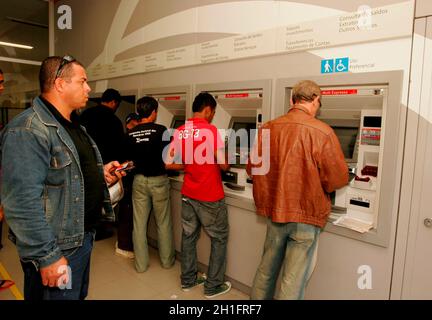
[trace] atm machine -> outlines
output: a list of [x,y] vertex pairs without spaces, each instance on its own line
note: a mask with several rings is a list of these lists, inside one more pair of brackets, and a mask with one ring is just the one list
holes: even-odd
[[[322,105],[316,117],[331,126],[339,140],[349,171],[349,181],[348,185],[331,194],[332,204],[332,210],[325,230],[331,232],[378,245],[387,246],[389,241],[391,220],[392,215],[395,209],[393,198],[396,191],[397,154],[400,110],[400,72],[379,72],[367,74],[353,74],[328,77],[308,77],[319,85],[322,91]],[[302,78],[278,79],[277,89],[276,116],[284,114],[289,110],[292,87]]]
[[163,125],[168,128],[175,129],[184,124],[186,119],[186,114],[188,114],[188,109],[191,104],[189,101],[190,90],[190,86],[181,86],[177,87],[156,88],[148,89],[141,89],[141,96],[151,96],[158,101],[158,115],[156,121],[156,123]]
[[225,187],[225,193],[230,194],[241,195],[248,199],[252,199],[252,181],[248,178],[245,170],[249,152],[253,145],[256,133],[256,131],[263,122],[269,120],[270,114],[270,90],[271,82],[266,80],[260,81],[252,81],[198,85],[196,89],[197,93],[205,91],[213,95],[217,102],[216,112],[212,122],[219,130],[222,138],[225,142],[231,168],[229,171],[222,173],[222,177]]
[[[387,86],[352,86],[348,87],[322,87],[322,108],[316,117],[331,126],[339,140],[349,169],[350,177],[349,185],[336,191],[332,196],[333,210],[331,217],[334,219],[348,217],[356,218],[352,222],[364,223],[365,229],[369,225],[376,228],[377,224],[376,200],[380,190],[381,173],[380,152],[384,146],[383,125],[383,111],[386,107],[388,90]],[[339,219],[338,223],[342,223],[344,219]],[[346,217],[340,214],[347,214]]]

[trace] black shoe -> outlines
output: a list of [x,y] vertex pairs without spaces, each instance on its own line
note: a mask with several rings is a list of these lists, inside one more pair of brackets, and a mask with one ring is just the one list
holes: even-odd
[[97,229],[96,232],[95,237],[95,241],[97,241],[107,239],[113,236],[114,235],[114,231],[111,229]]

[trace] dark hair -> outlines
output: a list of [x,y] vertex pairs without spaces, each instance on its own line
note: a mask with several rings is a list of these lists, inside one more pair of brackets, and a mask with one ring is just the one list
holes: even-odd
[[112,88],[108,88],[110,89],[105,90],[101,98],[101,102],[110,102],[114,100],[115,101],[118,103],[122,101],[121,95],[118,91]]
[[140,119],[138,115],[139,114],[134,113],[130,113],[130,115],[129,113],[125,119],[125,124],[127,124],[131,121],[134,120],[139,121]]
[[205,107],[209,106],[212,110],[216,108],[217,103],[213,96],[210,94],[206,92],[200,92],[195,98],[192,107],[192,111],[195,112],[201,112]]
[[140,118],[148,118],[151,114],[153,111],[157,111],[158,107],[158,103],[155,98],[148,96],[147,96],[140,98],[137,102],[137,112]]
[[[52,87],[56,79],[56,75],[59,67],[63,59],[62,57],[58,56],[50,56],[43,60],[40,68],[39,75],[39,81],[41,93],[48,92]],[[82,64],[76,60],[72,62],[65,64],[60,73],[58,78],[70,78],[73,76],[72,69],[72,65],[76,64],[84,68]]]
[[1,68],[0,70],[0,74],[3,74],[3,72]]

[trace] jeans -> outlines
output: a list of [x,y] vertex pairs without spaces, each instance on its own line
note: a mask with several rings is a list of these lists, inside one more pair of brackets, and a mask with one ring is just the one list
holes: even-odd
[[135,258],[135,267],[138,272],[145,272],[149,264],[149,258],[147,236],[147,225],[151,210],[153,209],[158,235],[158,249],[162,267],[169,268],[175,263],[175,252],[173,238],[173,233],[172,220],[170,208],[170,184],[167,176],[146,177],[138,173],[134,178],[132,195],[133,207],[133,243]]
[[197,258],[196,243],[199,238],[202,225],[209,236],[211,240],[211,250],[207,276],[204,286],[204,290],[205,294],[213,294],[219,285],[223,284],[226,267],[226,256],[228,235],[229,231],[227,210],[224,198],[218,201],[212,202],[199,201],[183,196],[182,207],[182,241],[181,264],[181,283],[186,286],[194,284],[197,276]]
[[251,299],[255,300],[268,299],[273,299],[275,291],[275,286],[282,266],[282,270],[281,287],[278,299],[303,299],[306,285],[312,271],[320,231],[319,227],[312,225],[300,223],[275,223],[268,219],[267,231],[262,258],[256,273],[251,292]]
[[21,261],[22,268],[24,273],[24,296],[25,300],[84,300],[88,294],[91,252],[93,247],[94,237],[94,232],[85,232],[82,246],[61,252],[67,260],[72,272],[71,281],[73,281],[63,288],[43,286],[40,272],[36,268],[32,262],[25,262]]

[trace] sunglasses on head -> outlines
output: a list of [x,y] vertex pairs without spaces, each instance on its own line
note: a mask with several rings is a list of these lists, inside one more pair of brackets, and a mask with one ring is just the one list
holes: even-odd
[[59,66],[57,70],[55,79],[59,78],[63,69],[66,65],[75,61],[77,60],[73,57],[69,55],[67,55],[63,57]]

